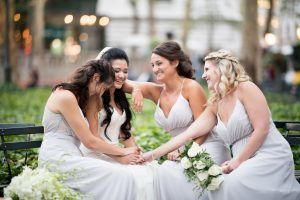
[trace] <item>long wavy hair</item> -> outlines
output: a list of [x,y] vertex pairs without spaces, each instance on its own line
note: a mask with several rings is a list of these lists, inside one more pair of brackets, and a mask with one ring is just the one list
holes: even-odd
[[181,76],[192,79],[195,79],[194,75],[195,71],[192,66],[192,63],[188,55],[185,54],[178,43],[173,41],[167,41],[161,43],[153,49],[152,53],[156,54],[165,58],[171,62],[174,61],[178,60],[178,65],[176,68],[178,75]]
[[204,59],[206,61],[210,61],[216,66],[218,71],[220,75],[220,81],[214,86],[214,90],[210,92],[212,93],[212,94],[208,101],[210,102],[208,103],[213,103],[217,102],[227,95],[230,91],[234,91],[237,87],[240,82],[243,82],[251,80],[251,79],[247,74],[244,68],[240,63],[237,58],[232,55],[229,51],[221,49],[215,52],[212,52],[207,55]]
[[[58,84],[53,87],[52,91],[54,91],[58,88],[63,88],[63,89],[71,91],[75,96],[78,102],[79,106],[85,115],[86,109],[87,103],[89,99],[89,91],[88,87],[91,80],[95,74],[98,74],[100,78],[98,84],[99,84],[103,83],[108,85],[112,85],[115,79],[115,75],[110,63],[104,60],[91,60],[84,65],[76,69],[76,70],[71,77],[69,82],[65,82]],[[99,100],[100,103],[100,97],[98,100]]]
[[[131,127],[131,123],[132,115],[129,103],[123,90],[122,89],[118,89],[116,88],[114,92],[114,100],[117,106],[126,114],[126,118],[125,122],[121,125],[121,130],[124,135],[124,140],[125,140],[131,137],[131,132],[130,134]],[[111,118],[114,111],[112,106],[110,104],[110,90],[106,90],[102,96],[103,107],[104,111],[105,109],[106,115],[105,119],[101,122],[101,126],[102,126],[106,125],[104,130],[104,134],[107,139],[112,140],[108,137],[107,133],[107,129],[111,122]],[[111,65],[113,61],[117,59],[125,60],[128,66],[129,64],[129,60],[127,54],[122,49],[116,48],[106,48],[106,52],[100,52],[101,56],[101,59],[105,60],[109,62],[110,62]]]

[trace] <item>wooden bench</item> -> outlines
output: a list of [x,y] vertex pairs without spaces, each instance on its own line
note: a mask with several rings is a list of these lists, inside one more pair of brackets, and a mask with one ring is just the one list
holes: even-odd
[[[299,149],[298,151],[300,155],[300,122],[290,121],[274,121],[275,125],[292,147],[295,146],[299,147]],[[296,178],[300,184],[300,170],[295,170],[295,174]]]
[[[33,124],[0,124],[0,136],[1,140],[0,145],[0,151],[4,156],[4,162],[6,163],[7,169],[8,174],[6,180],[1,180],[0,189],[0,197],[3,196],[3,190],[10,182],[13,176],[15,176],[11,168],[11,164],[16,164],[10,159],[9,152],[11,151],[20,150],[24,150],[25,155],[22,167],[23,166],[27,165],[28,159],[28,149],[37,148],[41,147],[42,140],[42,136],[38,139],[34,139],[31,135],[39,134],[43,134],[44,130],[43,126],[36,126]],[[14,137],[14,142],[9,138],[12,136],[20,136],[20,141],[15,141],[16,137]],[[17,164],[22,164],[21,162]]]

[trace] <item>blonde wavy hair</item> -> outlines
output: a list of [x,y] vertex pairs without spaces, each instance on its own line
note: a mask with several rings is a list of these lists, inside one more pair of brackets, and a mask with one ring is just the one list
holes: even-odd
[[244,67],[240,64],[237,58],[232,55],[229,51],[222,49],[215,52],[212,52],[207,55],[204,59],[206,61],[211,61],[218,69],[220,76],[220,81],[214,86],[215,90],[213,91],[211,96],[208,101],[210,103],[214,103],[219,101],[223,98],[230,92],[235,90],[240,82],[244,82],[252,79],[246,74]]

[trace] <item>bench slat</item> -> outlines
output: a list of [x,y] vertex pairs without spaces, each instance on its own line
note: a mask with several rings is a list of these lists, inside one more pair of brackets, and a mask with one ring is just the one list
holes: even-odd
[[0,123],[0,128],[9,128],[24,127],[35,126],[35,124],[29,123]]
[[42,141],[28,141],[26,142],[12,142],[4,143],[0,144],[0,150],[7,150],[9,151],[14,150],[18,150],[34,148],[39,148],[41,145]]
[[29,127],[22,127],[14,128],[16,127],[12,128],[1,128],[0,131],[0,135],[20,135],[37,134],[44,133],[44,127],[42,126],[31,126]]

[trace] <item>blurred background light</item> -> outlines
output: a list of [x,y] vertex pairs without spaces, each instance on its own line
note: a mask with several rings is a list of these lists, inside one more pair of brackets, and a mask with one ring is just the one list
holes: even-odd
[[107,26],[110,20],[108,17],[104,16],[105,17],[101,17],[99,20],[99,25],[102,26]]
[[73,15],[69,14],[65,16],[64,21],[67,25],[68,24],[72,23],[73,19]]

